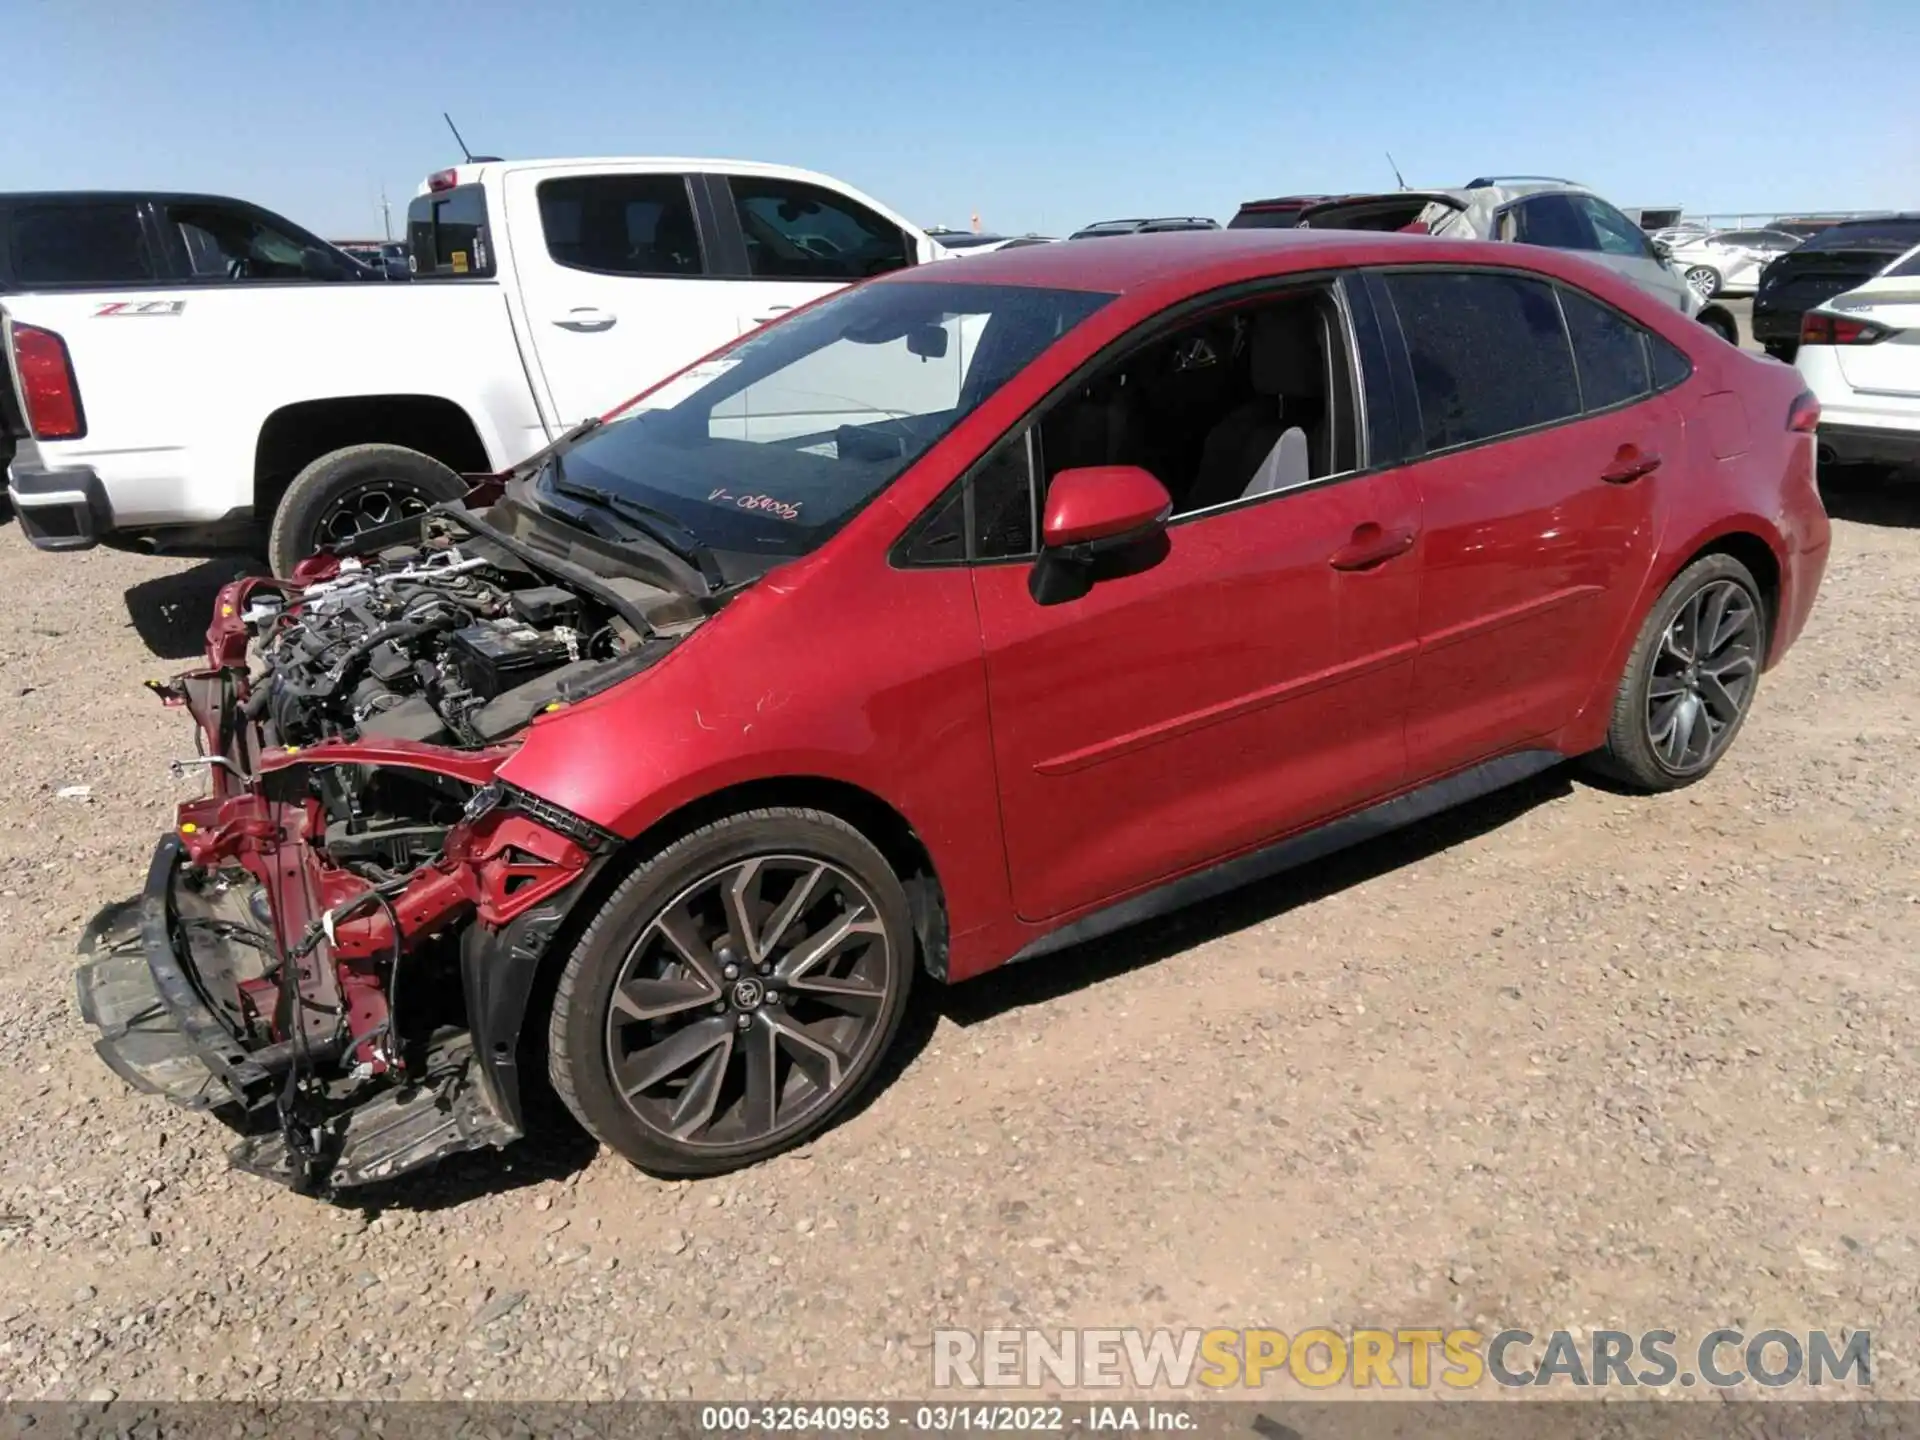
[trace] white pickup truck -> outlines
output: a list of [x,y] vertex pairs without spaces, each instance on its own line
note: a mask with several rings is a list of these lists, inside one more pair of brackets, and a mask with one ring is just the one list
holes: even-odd
[[41,549],[78,549],[101,543],[192,551],[223,547],[266,529],[277,573],[322,544],[463,492],[460,475],[499,471],[741,333],[850,282],[949,256],[933,238],[877,202],[832,178],[775,164],[647,158],[473,162],[429,176],[407,212],[414,283],[341,287],[292,279],[250,279],[243,260],[201,280],[16,292],[0,301],[0,351],[13,373],[0,389],[0,425],[15,432],[8,490],[25,534]]

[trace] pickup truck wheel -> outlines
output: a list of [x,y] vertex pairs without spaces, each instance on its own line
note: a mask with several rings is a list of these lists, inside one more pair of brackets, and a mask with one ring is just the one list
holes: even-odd
[[364,444],[336,450],[310,463],[292,481],[275,509],[269,540],[269,560],[274,573],[285,577],[300,560],[324,546],[343,542],[364,529],[424,512],[431,504],[463,495],[469,486],[454,471],[423,453],[390,444]]

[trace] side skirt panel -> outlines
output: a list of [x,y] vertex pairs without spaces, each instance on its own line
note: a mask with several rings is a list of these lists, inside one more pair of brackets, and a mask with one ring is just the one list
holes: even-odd
[[1422,820],[1550,769],[1567,758],[1555,751],[1530,750],[1487,761],[1407,793],[1201,871],[1177,879],[1084,916],[1033,941],[1011,957],[1008,964],[1040,957],[1217,896]]

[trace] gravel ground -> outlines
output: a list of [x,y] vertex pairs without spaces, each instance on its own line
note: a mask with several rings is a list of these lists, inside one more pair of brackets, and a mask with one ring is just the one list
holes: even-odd
[[1713,1329],[1872,1327],[1876,1393],[1920,1394],[1915,1337],[1920,1055],[1913,1038],[1917,921],[1915,746],[1920,723],[1920,484],[1902,493],[1835,493],[1835,552],[1819,608],[1727,762],[1704,784],[1668,798],[1624,798],[1560,773],[1223,903],[922,1001],[895,1074],[869,1106],[798,1154],[715,1183],[658,1183],[572,1138],[457,1161],[362,1210],[332,1208],[225,1169],[221,1127],[131,1093],[95,1059],[71,999],[72,940],[95,907],[137,889],[152,840],[192,784],[166,776],[189,733],[137,685],[193,652],[211,592],[233,566],[115,555],[42,556],[0,529],[0,715],[12,752],[0,790],[0,1397],[541,1397],[923,1396],[934,1326],[1443,1325]]

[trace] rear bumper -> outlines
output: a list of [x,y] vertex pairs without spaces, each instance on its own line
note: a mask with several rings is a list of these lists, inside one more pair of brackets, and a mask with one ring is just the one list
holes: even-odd
[[102,536],[114,529],[113,511],[100,477],[90,466],[50,471],[39,467],[29,449],[23,447],[9,470],[8,494],[25,535],[36,548],[55,551],[88,549],[98,544]]
[[1818,429],[1816,439],[1822,461],[1844,464],[1853,463],[1899,465],[1920,465],[1920,429],[1894,429],[1822,422]]

